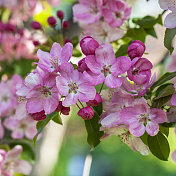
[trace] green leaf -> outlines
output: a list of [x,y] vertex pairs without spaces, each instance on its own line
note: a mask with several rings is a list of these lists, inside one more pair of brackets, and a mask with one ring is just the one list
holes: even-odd
[[95,112],[95,114],[93,118],[89,120],[85,120],[85,122],[84,120],[87,132],[87,140],[88,144],[92,147],[93,150],[100,142],[100,140],[101,136],[105,133],[101,131],[99,131],[101,125],[98,123],[100,119],[99,115]]
[[176,122],[172,122],[168,123],[166,122],[159,125],[162,125],[160,126],[169,127],[175,127],[176,123]]
[[147,132],[145,132],[143,136],[140,137],[144,144],[148,146],[148,141],[147,143],[148,136],[149,136]]
[[171,55],[174,49],[172,45],[172,43],[173,39],[176,34],[176,28],[172,28],[174,29],[166,29],[165,34],[164,41],[164,45],[170,52]]
[[117,58],[118,57],[127,55],[127,51],[129,46],[129,44],[124,44],[123,46],[122,44],[115,54]]
[[165,134],[167,138],[169,135],[169,128],[167,127],[165,127],[161,125],[159,127],[160,132],[164,134],[164,136]]
[[76,47],[79,42],[79,40],[78,36],[73,37],[71,40],[74,48],[75,47]]
[[160,160],[167,161],[168,161],[168,158],[170,153],[170,149],[169,144],[165,136],[159,131],[157,135],[155,136],[148,136],[148,144],[149,148],[153,155],[160,159]]
[[[34,136],[33,141],[35,145],[38,136],[46,126],[49,122],[51,119],[52,121],[53,117],[54,119],[57,114],[57,112],[55,111],[53,112],[52,113],[47,115],[46,119],[42,120],[44,121],[39,121],[36,126],[37,130],[37,134]],[[60,122],[59,124],[61,124]]]
[[[99,92],[101,87],[102,87],[103,82],[102,84],[100,84],[96,86],[95,87],[96,91]],[[102,90],[104,90],[108,89],[108,87],[104,84]]]
[[126,36],[131,38],[133,40],[141,40],[139,41],[145,42],[146,36],[147,35],[144,29],[142,28],[132,28],[127,31]]
[[58,124],[63,125],[62,122],[62,120],[59,114],[59,112],[57,112],[52,118],[53,121]]
[[162,75],[158,81],[157,81],[151,86],[150,91],[153,91],[154,87],[155,89],[156,87],[161,85],[170,80],[176,76],[176,72],[169,72],[165,73],[163,76]]
[[146,33],[154,37],[155,38],[157,38],[157,35],[155,31],[154,27],[150,28],[148,28],[144,29]]
[[160,108],[161,107],[170,100],[172,96],[175,92],[175,90],[173,86],[173,84],[169,83],[167,84],[162,85],[156,90],[155,95],[155,96],[152,101],[152,107]]
[[74,69],[78,69],[78,65],[71,62],[69,62],[73,65]]
[[75,48],[73,50],[73,56],[76,57],[81,57],[82,55],[82,53],[80,52],[81,51]]

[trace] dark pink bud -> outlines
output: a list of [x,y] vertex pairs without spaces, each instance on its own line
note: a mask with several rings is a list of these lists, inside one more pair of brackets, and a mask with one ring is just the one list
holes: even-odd
[[78,62],[78,71],[83,73],[85,71],[90,71],[89,67],[88,69],[86,62],[85,64],[85,58],[84,58]]
[[60,112],[63,108],[62,101],[59,101],[59,103],[56,109],[57,112]]
[[6,24],[5,25],[5,30],[9,32],[15,32],[16,28],[16,26],[12,24],[8,23]]
[[21,37],[22,36],[24,35],[24,30],[22,29],[18,29],[18,33]]
[[68,21],[64,21],[63,24],[62,24],[64,29],[68,29],[69,27],[69,22]]
[[86,107],[85,107],[81,109],[78,111],[78,115],[84,119],[85,120],[89,120],[93,118],[94,114],[94,113],[93,109],[89,106],[88,106]]
[[54,26],[55,26],[57,21],[56,21],[55,17],[51,16],[47,19],[48,24],[53,27]]
[[32,21],[30,25],[31,27],[32,28],[36,30],[38,30],[42,28],[41,24],[40,23],[36,21]]
[[69,115],[70,109],[70,107],[63,107],[61,111],[62,114],[65,115]]
[[39,41],[35,41],[37,40],[33,41],[34,46],[38,46],[40,44]]
[[89,36],[88,36],[84,38],[80,41],[80,44],[82,51],[86,56],[89,55],[94,55],[95,53],[96,48],[100,47],[99,46],[99,44],[96,40]]
[[64,18],[64,14],[63,11],[59,11],[61,10],[57,11],[57,17],[62,20]]
[[144,54],[145,50],[145,46],[144,43],[138,40],[134,40],[128,48],[128,51],[127,52],[130,58],[132,59],[136,57],[140,57]]
[[43,111],[35,113],[30,114],[32,118],[33,119],[37,121],[41,121],[45,119],[46,117],[44,109]]
[[68,43],[72,43],[73,42],[69,39],[65,39],[64,42],[64,44]]
[[94,99],[95,100],[89,100],[86,104],[89,106],[98,106],[100,102],[101,104],[102,100],[101,96],[97,93],[96,94],[96,95]]
[[2,33],[5,29],[5,24],[1,22],[0,23],[0,30]]

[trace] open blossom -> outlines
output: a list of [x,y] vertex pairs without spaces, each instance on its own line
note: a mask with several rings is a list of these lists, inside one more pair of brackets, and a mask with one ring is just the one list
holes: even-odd
[[36,127],[36,123],[38,123],[29,116],[28,117],[21,120],[16,120],[12,117],[5,119],[4,125],[8,130],[12,131],[11,136],[12,138],[16,139],[20,139],[24,138],[24,136],[29,139],[32,140],[34,136],[35,136],[37,132]]
[[133,96],[140,97],[144,95],[154,83],[156,79],[156,74],[154,74],[149,81],[144,84],[138,84],[129,82],[129,80],[128,79],[124,77],[122,78],[123,80],[122,88],[123,86],[125,89],[133,94]]
[[166,10],[170,10],[172,12],[170,13],[166,16],[164,23],[164,26],[167,28],[175,28],[176,26],[176,5],[175,0],[159,0],[159,4],[162,9]]
[[98,21],[100,18],[102,14],[102,6],[103,4],[102,0],[88,0],[90,1],[84,0],[79,0],[79,3],[73,6],[73,13],[74,19],[77,23],[77,21],[81,23],[88,24],[94,23]]
[[66,43],[62,49],[59,43],[54,43],[51,49],[50,53],[46,52],[43,51],[39,49],[37,52],[37,57],[38,55],[39,61],[38,66],[42,69],[47,71],[50,72],[58,71],[59,67],[61,64],[69,61],[72,55],[73,51],[73,47],[71,43]]
[[114,28],[108,25],[109,24],[103,21],[99,21],[93,24],[88,25],[88,26],[83,25],[81,26],[84,30],[85,36],[91,36],[95,38],[100,44],[112,42],[117,40],[123,37],[125,32],[123,29],[119,28]]
[[0,150],[0,175],[5,176],[14,176],[14,173],[19,173],[23,174],[28,175],[31,173],[32,169],[32,167],[27,161],[19,159],[20,155],[22,151],[22,146],[18,145],[15,146],[15,147],[7,152],[5,150],[1,149]]
[[57,74],[53,73],[49,73],[42,77],[41,76],[39,73],[35,72],[34,73],[30,73],[25,79],[23,84],[19,85],[17,85],[17,95],[26,99],[27,103],[26,104],[27,112],[30,113],[34,113],[39,112],[43,110],[48,114],[52,113],[56,108],[57,108],[60,97],[58,97],[58,92],[56,86],[56,78]]
[[132,65],[130,69],[127,71],[128,77],[129,79],[137,84],[144,84],[148,82],[151,76],[151,70],[153,66],[151,62],[148,59],[144,58],[134,58],[132,61]]
[[105,133],[102,137],[101,139],[105,139],[111,136],[111,135],[115,135],[120,137],[122,141],[123,142],[129,146],[133,151],[138,151],[143,155],[147,155],[149,154],[149,150],[147,146],[143,143],[141,139],[132,135],[126,127],[127,126],[121,125],[118,126],[110,128],[102,127],[99,129],[105,132]]
[[143,135],[145,131],[151,136],[153,136],[157,134],[159,130],[159,123],[163,123],[167,121],[166,113],[162,110],[161,109],[153,108],[150,109],[147,103],[141,103],[137,104],[133,107],[127,107],[123,108],[120,112],[120,118],[122,122],[122,124],[126,124],[129,125],[129,129],[130,133],[137,137],[139,137]]
[[97,80],[98,80],[97,84],[100,84],[105,81],[105,83],[108,87],[113,88],[115,88],[121,86],[122,82],[121,77],[120,79],[119,75],[124,73],[129,69],[131,65],[131,61],[130,58],[123,56],[116,59],[115,56],[112,46],[109,44],[104,44],[106,45],[102,45],[98,48],[97,48],[95,52],[95,56],[93,55],[88,55],[85,60],[86,63],[88,67],[93,73],[97,75]]
[[86,80],[81,72],[78,72],[78,70],[74,70],[73,65],[69,63],[65,63],[61,65],[60,70],[60,76],[56,77],[56,84],[58,89],[59,95],[59,96],[63,96],[66,98],[62,101],[62,105],[64,106],[75,105],[78,100],[78,99],[83,102],[87,102],[94,99],[96,94],[96,90],[95,90],[94,86],[92,86],[88,80]]
[[128,19],[131,13],[131,8],[128,7],[125,1],[121,0],[110,0],[108,4],[103,10],[103,15],[106,22],[112,27],[120,27],[123,23],[124,21]]

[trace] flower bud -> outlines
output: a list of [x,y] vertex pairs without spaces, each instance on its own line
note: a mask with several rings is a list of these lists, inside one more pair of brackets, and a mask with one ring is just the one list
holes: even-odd
[[100,47],[99,46],[99,43],[91,37],[89,36],[88,36],[84,38],[80,41],[80,44],[82,51],[86,56],[89,55],[94,55],[95,53],[96,48]]
[[85,58],[84,58],[78,62],[78,71],[83,73],[85,71],[90,71],[89,67],[88,69],[86,62],[85,64]]
[[56,21],[55,17],[51,16],[47,19],[48,24],[53,27],[54,26],[55,26],[57,21]]
[[37,121],[41,121],[45,119],[46,117],[45,112],[43,109],[42,111],[35,113],[30,114],[32,118],[33,119]]
[[64,44],[68,43],[72,43],[73,42],[69,39],[65,39],[64,42]]
[[63,29],[68,29],[69,27],[69,22],[68,21],[64,21],[62,25],[63,25]]
[[23,36],[24,34],[24,30],[22,29],[18,29],[18,31],[17,31],[20,36]]
[[64,14],[63,11],[59,10],[58,12],[57,10],[57,17],[62,20],[64,18]]
[[136,57],[140,57],[144,54],[145,50],[145,46],[144,43],[138,40],[134,40],[128,48],[128,51],[127,52],[130,58],[132,59]]
[[69,115],[70,109],[70,107],[63,107],[61,111],[62,114],[65,115]]
[[97,93],[96,94],[96,95],[94,99],[95,100],[89,100],[86,104],[89,106],[98,106],[100,102],[101,104],[102,100],[101,96]]
[[33,42],[34,46],[38,46],[40,44],[39,41],[35,40]]
[[38,30],[42,28],[41,24],[40,23],[36,21],[32,21],[30,25],[31,27],[32,28],[36,30]]
[[9,32],[15,32],[16,28],[16,26],[12,24],[8,23],[6,24],[5,25],[5,30]]
[[59,101],[58,107],[56,109],[57,112],[60,112],[64,115],[69,115],[70,109],[70,107],[65,107],[62,105],[62,101]]
[[80,116],[85,120],[89,120],[93,118],[94,114],[94,113],[93,109],[89,106],[88,106],[86,107],[85,107],[81,109],[78,111],[78,115]]

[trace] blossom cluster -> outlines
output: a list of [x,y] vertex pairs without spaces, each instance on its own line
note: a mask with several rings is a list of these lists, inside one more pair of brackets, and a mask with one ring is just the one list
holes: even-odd
[[131,13],[131,8],[129,8],[124,0],[108,0],[110,1],[104,0],[91,0],[87,1],[83,0],[79,0],[79,3],[73,6],[73,14],[75,22],[79,22],[80,26],[83,28],[84,32],[86,35],[90,35],[92,36],[101,43],[106,43],[114,41],[123,37],[124,33],[124,32],[125,31],[120,28],[124,23],[124,21],[128,19]]
[[[145,51],[145,44],[137,40],[132,42],[127,51],[128,56],[116,57],[113,48],[109,43],[105,44],[101,44],[89,35],[80,41],[80,45],[85,57],[78,62],[78,67],[74,68],[73,64],[70,61],[73,51],[73,47],[71,43],[66,43],[62,48],[59,43],[54,43],[51,49],[50,53],[43,51],[39,49],[37,53],[39,61],[35,70],[27,76],[22,83],[17,85],[17,94],[21,100],[25,102],[27,112],[36,120],[41,120],[45,119],[47,114],[57,111],[62,113],[66,110],[65,114],[69,114],[69,107],[76,104],[80,109],[77,114],[85,120],[89,120],[95,117],[93,107],[98,105],[102,102],[104,112],[102,113],[100,121],[102,131],[106,131],[102,139],[111,135],[116,135],[121,137],[123,142],[129,145],[134,150],[140,151],[141,153],[145,155],[149,153],[148,149],[144,144],[139,137],[143,135],[146,131],[151,137],[157,134],[159,130],[159,124],[167,121],[166,114],[162,109],[152,108],[148,105],[147,101],[142,97],[152,85],[154,81],[154,76],[151,78],[152,63],[146,58],[142,57]],[[108,98],[102,98],[101,93],[101,89],[97,92],[95,88],[97,85],[106,86],[111,94]],[[84,106],[85,102],[87,106]]]
[[34,120],[33,119],[29,113],[27,113],[25,105],[26,105],[26,102],[18,102],[16,92],[16,85],[21,83],[22,82],[22,78],[18,75],[14,75],[11,80],[5,81],[0,82],[0,92],[1,90],[0,99],[0,139],[4,138],[5,129],[10,131],[10,135],[12,139],[23,139],[24,137],[28,139],[32,140],[34,136],[35,136],[37,131],[36,128],[36,121]]

